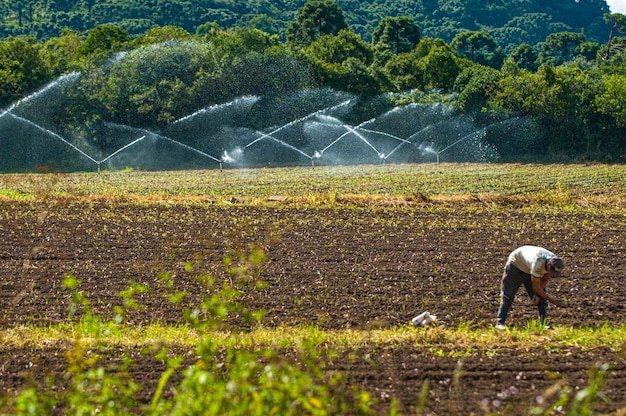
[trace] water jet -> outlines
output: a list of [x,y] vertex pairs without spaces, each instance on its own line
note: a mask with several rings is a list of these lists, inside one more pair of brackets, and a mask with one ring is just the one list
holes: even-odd
[[[484,126],[469,115],[457,114],[449,105],[412,103],[393,107],[359,121],[358,100],[345,94],[326,90],[297,92],[271,101],[260,95],[244,95],[192,111],[163,126],[135,126],[108,119],[107,114],[98,115],[103,123],[95,123],[86,119],[79,128],[67,129],[68,121],[51,118],[56,112],[50,109],[63,107],[63,92],[73,88],[80,74],[71,72],[12,105],[0,113],[0,145],[6,156],[0,155],[0,171],[15,169],[32,169],[39,164],[57,165],[62,169],[84,169],[81,158],[97,166],[99,172],[103,163],[114,169],[131,166],[137,169],[155,170],[159,169],[226,168],[310,164],[311,168],[325,164],[399,163],[420,163],[435,159],[438,165],[445,154],[450,161],[486,161],[498,159],[503,149],[511,154],[522,142],[529,148],[539,134],[531,119],[506,118]],[[49,136],[80,156],[73,160],[67,151],[48,151],[50,143],[43,138]],[[35,158],[29,149],[38,149]],[[53,158],[58,154],[63,156],[62,160]]]

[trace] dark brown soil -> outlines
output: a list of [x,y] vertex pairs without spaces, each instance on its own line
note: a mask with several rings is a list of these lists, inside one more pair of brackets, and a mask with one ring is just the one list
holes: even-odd
[[[135,323],[161,322],[183,322],[181,308],[198,303],[206,292],[196,277],[209,272],[219,280],[228,278],[223,265],[224,257],[237,258],[254,246],[264,247],[267,257],[258,276],[267,286],[246,292],[241,301],[252,310],[265,310],[264,325],[313,324],[325,329],[374,329],[404,325],[425,309],[438,316],[440,325],[455,327],[466,322],[481,328],[494,324],[499,298],[499,283],[506,255],[520,244],[542,245],[564,258],[566,265],[565,277],[551,280],[547,291],[569,301],[569,308],[549,308],[552,325],[595,326],[605,322],[625,325],[626,215],[583,213],[525,213],[515,210],[378,209],[254,207],[242,205],[207,205],[59,202],[44,203],[1,201],[0,206],[0,327],[7,328],[26,323],[44,324],[68,320],[70,295],[61,282],[66,275],[77,277],[95,312],[109,318],[123,301],[118,294],[133,282],[148,286],[151,291],[135,296],[144,310],[129,312],[128,320]],[[612,366],[603,391],[609,401],[597,400],[598,411],[609,412],[626,407],[624,353],[606,348],[586,349],[582,346],[556,350],[497,347],[458,359],[445,340],[429,348],[401,345],[351,352],[349,356],[329,362],[329,368],[345,371],[347,380],[380,400],[379,411],[385,414],[393,397],[402,414],[420,413],[418,398],[425,380],[429,388],[425,411],[432,414],[484,414],[489,411],[522,414],[542,400],[548,388],[561,379],[575,390],[586,387],[590,369],[598,362]],[[49,372],[59,376],[67,365],[65,355],[53,348],[48,350],[13,349],[0,346],[0,395],[23,387],[29,375]],[[509,317],[509,325],[522,327],[537,314],[521,289]],[[155,383],[163,369],[145,357],[135,362],[137,379]],[[188,292],[183,304],[176,306],[165,299],[175,290]],[[164,276],[169,276],[175,287],[170,289]]]

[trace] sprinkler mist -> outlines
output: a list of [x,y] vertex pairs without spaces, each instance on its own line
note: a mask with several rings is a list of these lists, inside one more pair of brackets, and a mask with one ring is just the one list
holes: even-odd
[[97,172],[101,173],[101,164],[107,161],[123,151],[143,140],[146,136],[142,136],[123,146],[108,156],[100,160],[94,158],[60,135],[37,124],[32,121],[16,115],[12,113],[7,112],[11,117],[23,122],[59,140],[89,160],[97,165]]
[[[104,162],[111,168],[132,166],[137,169],[156,170],[218,167],[221,171],[227,167],[293,166],[309,160],[312,168],[322,165],[376,163],[420,163],[435,159],[438,166],[443,156],[460,147],[448,160],[471,161],[496,160],[500,155],[494,145],[507,136],[507,149],[514,149],[523,136],[527,148],[534,134],[531,122],[511,118],[478,127],[472,117],[456,114],[444,104],[410,104],[393,108],[359,123],[345,122],[356,118],[351,112],[357,100],[343,93],[325,91],[300,95],[307,109],[318,109],[300,117],[288,118],[282,115],[296,113],[300,107],[290,105],[297,100],[293,97],[284,100],[283,108],[256,95],[246,95],[206,107],[179,118],[162,128],[137,127],[110,121],[97,124],[88,121],[71,131],[81,131],[81,138],[67,138],[55,131],[64,125],[63,120],[46,120],[46,114],[57,114],[44,108],[53,105],[63,90],[71,87],[80,74],[72,72],[0,112],[0,142],[11,161],[33,160],[29,167],[45,164],[67,166],[73,169],[94,163],[99,173]],[[94,156],[94,152],[85,150],[85,137],[94,137],[94,143],[119,143],[114,152],[103,158]],[[496,132],[490,136],[489,131],[497,126],[507,128],[506,132]],[[268,127],[263,125],[281,117],[286,118]],[[62,147],[68,147],[79,156],[71,160],[72,153]],[[53,160],[54,155],[63,155],[66,160]],[[460,145],[471,140],[475,142],[471,147]],[[38,150],[34,158],[27,152],[33,149]],[[19,142],[27,139],[27,146]],[[0,154],[0,166],[4,163]],[[45,137],[55,139],[48,142]]]
[[141,137],[122,147],[107,157],[97,162],[97,166],[98,172],[99,174],[101,170],[100,167],[101,163],[102,163],[112,158],[119,153],[145,139],[145,135]]
[[464,135],[457,140],[438,151],[434,151],[430,145],[422,150],[426,151],[430,151],[436,153],[436,160],[437,166],[439,166],[440,160],[440,155],[444,152],[462,143],[473,139],[477,141],[477,146],[481,148],[487,147],[482,145],[482,140],[487,134],[490,129],[507,124],[510,124],[518,119],[517,117],[495,122],[488,125],[472,132],[468,134]]

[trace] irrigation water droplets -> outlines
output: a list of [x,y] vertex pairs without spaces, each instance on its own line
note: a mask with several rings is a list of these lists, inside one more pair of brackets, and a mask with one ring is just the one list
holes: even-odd
[[[503,149],[510,150],[520,143],[532,143],[538,131],[530,118],[507,118],[489,123],[479,122],[470,116],[456,113],[451,106],[443,102],[411,103],[386,109],[376,116],[355,123],[353,111],[359,103],[356,96],[326,88],[318,89],[302,89],[272,100],[259,95],[245,95],[209,105],[177,118],[164,126],[140,126],[114,120],[110,114],[99,114],[100,123],[87,118],[79,127],[80,131],[64,130],[69,123],[54,117],[69,100],[82,74],[75,72],[61,77],[35,93],[13,104],[0,113],[0,139],[4,151],[0,161],[5,171],[31,169],[39,165],[48,165],[63,170],[75,169],[86,170],[103,167],[114,169],[129,167],[148,170],[167,170],[197,168],[279,166],[313,164],[323,165],[438,162],[443,161],[487,162],[500,159]],[[192,43],[173,42],[144,48],[117,56],[107,63],[112,73],[139,60],[148,77],[160,77],[164,72],[180,70],[180,59],[188,57],[190,49],[208,53],[205,46]],[[108,150],[103,151],[102,142]]]

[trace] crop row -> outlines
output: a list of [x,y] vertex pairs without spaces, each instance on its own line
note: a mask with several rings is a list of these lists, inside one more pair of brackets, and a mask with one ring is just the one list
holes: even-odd
[[161,172],[121,171],[94,173],[38,174],[5,174],[0,176],[0,180],[5,192],[10,191],[29,194],[44,191],[59,193],[96,193],[117,192],[144,195],[154,194],[221,195],[245,194],[260,195],[272,195],[284,190],[294,194],[321,193],[333,191],[343,193],[411,194],[417,190],[430,194],[448,194],[498,192],[511,194],[542,191],[557,186],[567,189],[595,188],[598,193],[601,187],[622,190],[626,187],[626,166],[616,165],[539,165],[507,164],[410,164],[406,165],[375,165],[280,168],[263,169],[167,171]]

